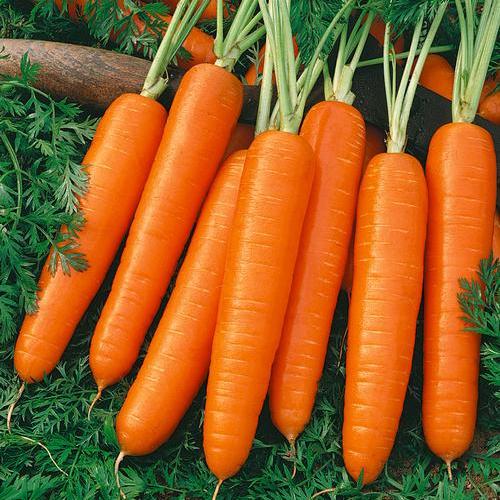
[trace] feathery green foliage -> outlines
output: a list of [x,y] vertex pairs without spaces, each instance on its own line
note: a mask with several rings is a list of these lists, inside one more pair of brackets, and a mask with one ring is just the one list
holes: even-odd
[[[272,425],[267,408],[263,412],[251,456],[239,475],[226,481],[218,499],[309,500],[313,494],[325,489],[335,489],[317,498],[354,498],[407,500],[459,500],[497,497],[499,490],[499,460],[500,441],[495,435],[497,399],[493,396],[491,382],[482,377],[478,430],[472,449],[453,465],[454,481],[449,481],[443,464],[428,451],[423,438],[420,419],[422,368],[422,323],[418,324],[417,339],[412,374],[397,441],[387,467],[377,482],[363,490],[349,478],[343,466],[341,450],[345,347],[343,341],[346,326],[347,296],[340,295],[325,368],[311,422],[297,441],[297,475],[292,480],[292,464],[286,442]],[[8,434],[4,425],[0,425],[0,500],[91,499],[117,499],[118,495],[112,467],[118,451],[113,421],[148,346],[143,348],[134,372],[121,382],[106,391],[89,421],[86,416],[88,406],[96,391],[88,365],[89,340],[110,287],[112,269],[106,282],[81,323],[62,360],[43,383],[29,385],[13,413],[12,434]],[[120,473],[122,486],[130,499],[195,498],[210,499],[216,482],[204,462],[202,447],[202,422],[205,393],[203,389],[170,441],[151,456],[124,459]],[[27,150],[17,149],[23,171],[22,192],[39,192],[38,198],[22,205],[22,221],[17,227],[18,232],[44,212],[34,208],[52,209],[44,224],[47,233],[53,238],[62,222],[78,223],[71,201],[74,191],[60,186],[74,186],[58,162],[50,176],[42,170],[48,158],[31,145]],[[2,27],[2,15],[8,15],[6,36],[22,37],[81,41],[85,36],[88,44],[98,44],[82,27],[76,27],[58,15],[51,22],[14,6],[10,12],[4,6],[18,4],[10,0],[0,0],[0,31]],[[18,284],[0,282],[0,312],[10,310],[11,327],[0,335],[0,423],[20,386],[12,366],[13,336],[24,307],[18,296],[4,293]],[[52,100],[34,90],[26,80],[20,87],[9,87],[18,81],[0,83],[0,96],[20,95],[17,99],[0,101],[0,120],[15,121],[21,130],[20,144],[29,144],[33,141],[26,136],[33,125],[27,103],[33,91],[38,108],[46,112]],[[69,142],[71,153],[57,140],[70,159],[70,172],[78,178],[82,171],[78,164],[84,154],[95,123],[83,115],[77,106],[63,102],[55,104],[57,124],[72,124]],[[17,182],[11,161],[0,143],[0,173],[9,172],[0,182],[8,186],[7,197],[2,189],[0,196],[0,222],[3,216],[3,197],[10,199],[9,218],[16,214]],[[35,279],[51,246],[39,233],[36,245],[28,238],[22,240],[23,261]],[[486,361],[494,341],[485,335],[483,346],[484,376],[487,372]],[[22,436],[42,442],[68,477],[58,471],[45,450],[38,444],[27,441]],[[68,24],[66,33],[49,31],[60,22]],[[34,76],[33,67],[24,63],[25,78],[30,81]],[[36,134],[47,143],[50,135],[45,126]],[[14,145],[18,131],[6,133]],[[33,185],[28,182],[34,172],[38,181]],[[0,281],[4,267],[0,262]]]

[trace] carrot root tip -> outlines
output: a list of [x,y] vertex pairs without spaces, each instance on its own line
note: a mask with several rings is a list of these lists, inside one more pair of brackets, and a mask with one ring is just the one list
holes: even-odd
[[102,387],[98,387],[98,391],[90,405],[88,410],[87,417],[90,421],[90,417],[92,410],[97,402],[101,397],[103,388]]
[[218,481],[212,497],[212,500],[216,500],[217,497],[221,486],[224,480],[220,479]]
[[114,469],[116,484],[119,490],[121,498],[126,499],[126,496],[124,492],[121,487],[119,476],[119,467],[125,456],[125,453],[121,450],[115,462]]
[[332,488],[325,489],[315,493],[312,495],[311,500],[313,500],[313,499],[328,493],[333,493],[335,490],[336,489],[332,487]]
[[53,457],[49,449],[41,442],[28,437],[27,436],[19,435],[20,438],[28,442],[41,447],[47,454],[50,460],[59,472],[60,472],[67,477],[68,477],[68,473],[63,470],[57,463]]
[[297,458],[296,449],[296,445],[295,438],[291,438],[293,439],[289,439],[290,450],[289,451],[289,457],[293,462],[293,466],[291,479],[294,479],[296,475],[297,471],[296,456]]
[[12,416],[15,406],[21,397],[25,389],[26,384],[27,383],[23,382],[20,387],[15,399],[11,404],[8,409],[6,422],[7,426],[7,429],[10,434],[11,431],[11,422]]
[[448,477],[451,482],[453,479],[453,477],[451,467],[451,461],[449,461],[447,460],[446,462]]

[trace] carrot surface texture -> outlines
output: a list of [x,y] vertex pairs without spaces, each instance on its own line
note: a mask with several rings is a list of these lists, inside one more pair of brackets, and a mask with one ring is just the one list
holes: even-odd
[[[385,140],[385,135],[383,131],[375,126],[368,123],[366,125],[365,152],[361,176],[363,176],[366,170],[368,164],[373,157],[386,151]],[[344,274],[341,287],[350,295],[352,289],[353,273],[353,262],[354,240],[355,228],[353,228],[347,261],[345,267]]]
[[[189,68],[198,64],[205,63],[215,63],[216,57],[213,51],[214,39],[208,34],[193,25],[190,31],[186,36],[182,46],[190,55],[189,59],[183,58],[178,58],[178,65],[184,68]],[[168,27],[172,19],[172,15],[160,15],[156,18],[150,15],[150,20],[156,21],[156,24],[163,23],[163,27],[159,28],[149,26],[141,16],[131,13],[130,9],[126,7],[124,0],[118,0],[115,9],[120,18],[125,18],[132,15],[132,20],[136,29],[138,37],[147,31],[153,36],[164,37]],[[62,13],[67,12],[68,17],[73,21],[78,22],[89,18],[91,14],[90,10],[94,6],[87,0],[55,0],[55,4]],[[109,35],[109,39],[116,43],[120,38],[120,32],[113,31]]]
[[[156,157],[133,221],[111,291],[95,330],[90,349],[90,365],[99,391],[118,381],[129,372],[136,360],[145,335],[159,307],[205,196],[212,182],[240,113],[243,99],[242,83],[231,72],[236,60],[235,51],[242,50],[263,33],[260,29],[241,38],[233,37],[230,45],[215,43],[221,54],[216,65],[203,64],[193,67],[184,75],[171,107],[170,113]],[[190,2],[182,1],[177,7],[174,17]],[[225,57],[231,51],[230,58]]]
[[[214,497],[224,480],[236,474],[248,457],[270,380],[272,364],[281,333],[291,286],[302,226],[308,204],[315,163],[313,150],[306,140],[297,134],[304,109],[306,98],[324,64],[311,62],[303,80],[303,93],[298,91],[293,44],[286,0],[261,1],[259,3],[267,30],[267,47],[272,59],[266,57],[256,130],[259,134],[249,148],[245,162],[233,227],[229,242],[208,380],[204,427],[204,451],[209,468],[219,480]],[[269,131],[273,67],[277,82],[279,106],[279,127]],[[316,54],[316,60],[328,35],[326,32]]]
[[492,138],[486,130],[471,123],[474,119],[500,22],[500,4],[498,0],[485,2],[480,13],[476,12],[470,0],[455,2],[457,13],[463,19],[452,106],[453,122],[440,127],[435,133],[430,143],[426,168],[426,175],[429,192],[429,224],[427,236],[424,317],[424,357],[423,428],[426,441],[430,449],[445,462],[451,478],[451,462],[461,456],[469,447],[474,435],[477,407],[480,337],[477,333],[467,330],[457,298],[460,291],[459,278],[477,279],[476,272],[480,259],[488,257],[491,251],[496,199],[496,156]]
[[[424,4],[415,12],[414,29],[408,56],[399,87],[394,86],[395,79],[390,71],[395,71],[390,48],[390,26],[400,26],[399,15],[406,20],[407,7],[400,2],[388,5],[385,15],[389,21],[384,44],[384,71],[389,123],[387,153],[378,154],[369,162],[361,184],[358,200],[354,249],[354,274],[348,321],[344,418],[342,434],[344,464],[351,477],[365,484],[373,482],[383,469],[393,446],[402,410],[411,368],[417,317],[421,300],[427,215],[427,191],[423,170],[418,160],[404,152],[407,124],[416,88],[425,59],[447,6],[447,1],[437,4],[434,18],[430,20]],[[427,29],[425,38],[420,48],[420,56],[415,57],[425,22]],[[411,68],[416,59],[415,69],[410,79]]]
[[[331,79],[328,73],[328,62],[324,65],[325,100],[313,106],[304,119],[300,134],[311,146],[316,156],[316,170],[302,232],[296,265],[280,343],[274,362],[269,392],[272,421],[290,443],[293,452],[297,436],[301,433],[310,419],[319,381],[322,374],[333,316],[348,254],[365,149],[365,124],[362,116],[352,105],[354,98],[351,88],[352,78],[367,39],[375,13],[371,11],[362,11],[351,32],[346,22],[341,28],[335,73]],[[352,2],[343,14],[347,17],[355,6]]]
[[[161,76],[179,48],[185,35],[176,18],[162,43],[145,81],[141,95],[125,94],[114,101],[103,116],[83,163],[89,177],[88,189],[82,198],[80,207],[85,223],[78,236],[79,247],[77,251],[85,254],[88,261],[88,271],[65,273],[63,267],[58,267],[53,275],[45,265],[39,283],[38,310],[35,314],[26,316],[17,341],[14,356],[15,368],[23,382],[38,382],[55,367],[67,345],[77,325],[101,284],[134,214],[160,142],[167,115],[165,109],[154,100],[165,90],[166,83]],[[9,412],[9,424],[12,407]]]
[[122,455],[142,455],[150,453],[167,440],[192,402],[208,372],[212,340],[214,332],[220,292],[224,270],[227,243],[233,220],[246,151],[239,151],[232,154],[221,167],[205,201],[183,264],[177,277],[174,289],[136,379],[129,391],[124,404],[117,417],[116,428]]

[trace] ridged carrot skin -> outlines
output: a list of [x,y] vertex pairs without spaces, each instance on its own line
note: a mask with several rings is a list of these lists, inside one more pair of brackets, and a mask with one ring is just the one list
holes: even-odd
[[[366,128],[365,153],[363,162],[362,175],[363,176],[369,162],[375,155],[382,153],[386,150],[385,141],[385,135],[383,131],[371,124],[367,123]],[[353,265],[354,241],[355,227],[353,227],[347,260],[345,267],[341,288],[347,292],[350,293],[352,289],[353,275]]]
[[454,77],[454,69],[445,58],[437,54],[429,54],[425,61],[419,81],[419,84],[449,100],[452,100],[453,95]]
[[269,383],[273,359],[279,342],[288,300],[303,221],[306,212],[314,171],[314,153],[305,138],[285,132],[269,131],[257,136],[247,153],[234,222],[229,245],[210,366],[204,424],[204,451],[209,468],[221,481],[235,474],[248,457]]
[[478,126],[466,123],[455,123],[442,126],[434,135],[430,143],[426,169],[426,174],[429,191],[429,220],[426,255],[424,318],[424,377],[423,400],[423,428],[426,441],[430,449],[448,464],[466,451],[472,441],[475,427],[477,406],[480,336],[472,332],[465,332],[457,297],[459,290],[459,278],[477,278],[476,273],[480,259],[487,257],[491,251],[496,199],[496,161],[494,145],[490,133]]
[[248,149],[255,137],[255,128],[253,125],[242,123],[237,123],[235,129],[234,129],[224,155],[224,160],[237,151],[244,150]]
[[363,485],[373,482],[382,470],[393,446],[404,401],[411,368],[417,317],[422,293],[423,269],[427,214],[427,191],[422,167],[416,159],[404,153],[383,153],[372,159],[362,180],[358,199],[354,256],[354,280],[349,311],[343,434],[343,452],[345,468],[356,481],[363,470]]
[[190,68],[183,78],[172,104],[169,118],[149,177],[143,192],[109,296],[97,325],[90,349],[90,366],[98,387],[103,388],[115,383],[128,373],[135,361],[147,330],[155,316],[204,199],[217,170],[242,107],[243,93],[242,85],[236,77],[222,68],[207,63]]
[[90,147],[82,163],[86,167],[89,177],[88,190],[81,200],[81,210],[86,222],[78,235],[79,251],[85,254],[90,267],[84,272],[73,272],[66,276],[59,266],[55,275],[51,275],[46,264],[39,280],[38,312],[25,318],[15,348],[14,363],[19,376],[26,382],[39,381],[55,367],[66,347],[77,325],[100,286],[133,217],[160,141],[167,114],[164,108],[154,100],[134,94],[123,94],[110,105],[99,124]]
[[322,374],[331,325],[346,262],[354,219],[365,148],[365,124],[362,116],[353,106],[340,102],[325,101],[315,105],[306,115],[300,133],[310,144],[316,156],[316,169],[307,212],[304,221],[296,265],[281,340],[276,354],[271,377],[269,401],[273,423],[292,444],[310,419],[319,380]]
[[118,415],[116,423],[118,441],[123,452],[128,455],[144,455],[152,452],[168,439],[187,410],[207,375],[223,276],[227,245],[234,216],[246,151],[237,151],[225,161],[213,183],[202,210],[185,259],[178,275],[174,289],[137,377],[129,391],[124,404]]

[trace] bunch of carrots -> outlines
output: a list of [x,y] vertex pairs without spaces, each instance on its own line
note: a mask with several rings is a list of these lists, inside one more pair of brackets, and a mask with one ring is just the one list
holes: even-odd
[[[89,408],[89,414],[104,390],[126,376],[133,366],[190,236],[187,252],[145,358],[115,421],[120,450],[115,469],[119,488],[119,463],[127,456],[148,455],[169,439],[208,376],[204,429],[204,451],[209,468],[218,479],[215,496],[224,481],[238,472],[248,457],[267,393],[273,421],[293,450],[310,418],[325,359],[332,319],[341,287],[350,293],[343,434],[344,466],[354,479],[368,485],[381,473],[393,447],[411,370],[416,324],[423,292],[424,300],[424,370],[423,423],[426,442],[448,467],[470,446],[475,428],[480,338],[466,330],[457,300],[460,277],[474,278],[477,265],[492,249],[496,196],[496,157],[492,138],[486,130],[472,123],[476,113],[498,124],[500,120],[498,77],[485,79],[500,23],[500,0],[485,0],[480,11],[471,8],[471,0],[414,1],[361,2],[345,0],[328,25],[311,59],[304,62],[292,32],[288,0],[242,0],[237,8],[223,6],[223,1],[165,1],[176,12],[166,19],[164,35],[140,95],[125,94],[114,101],[105,113],[83,162],[89,176],[88,190],[80,202],[85,221],[77,249],[87,257],[87,271],[50,274],[46,265],[39,280],[38,311],[24,319],[16,345],[14,363],[22,383],[18,398],[27,384],[38,382],[54,369],[107,272],[124,236],[125,245],[110,293],[95,328],[90,347],[90,365],[96,384],[96,396]],[[355,105],[352,83],[370,33],[381,43],[389,128],[387,134],[366,123]],[[405,151],[413,100],[418,82],[450,100],[453,121],[436,131],[430,145],[425,173],[419,161]],[[245,81],[262,85],[256,127],[236,127],[243,102],[243,83],[232,73],[240,56],[265,36],[266,41]],[[461,39],[455,70],[442,56],[430,54],[436,33],[452,2],[460,25]],[[156,101],[168,85],[167,69],[182,45],[193,57],[178,63],[188,67],[169,111]],[[84,0],[55,3],[77,21],[89,14]],[[199,19],[217,17],[217,38],[213,39],[194,26]],[[324,86],[323,100],[305,112],[307,99],[321,76]],[[410,36],[404,54],[403,26]],[[229,29],[224,30],[224,17],[233,17]],[[118,2],[124,16],[129,14],[123,2]]]

